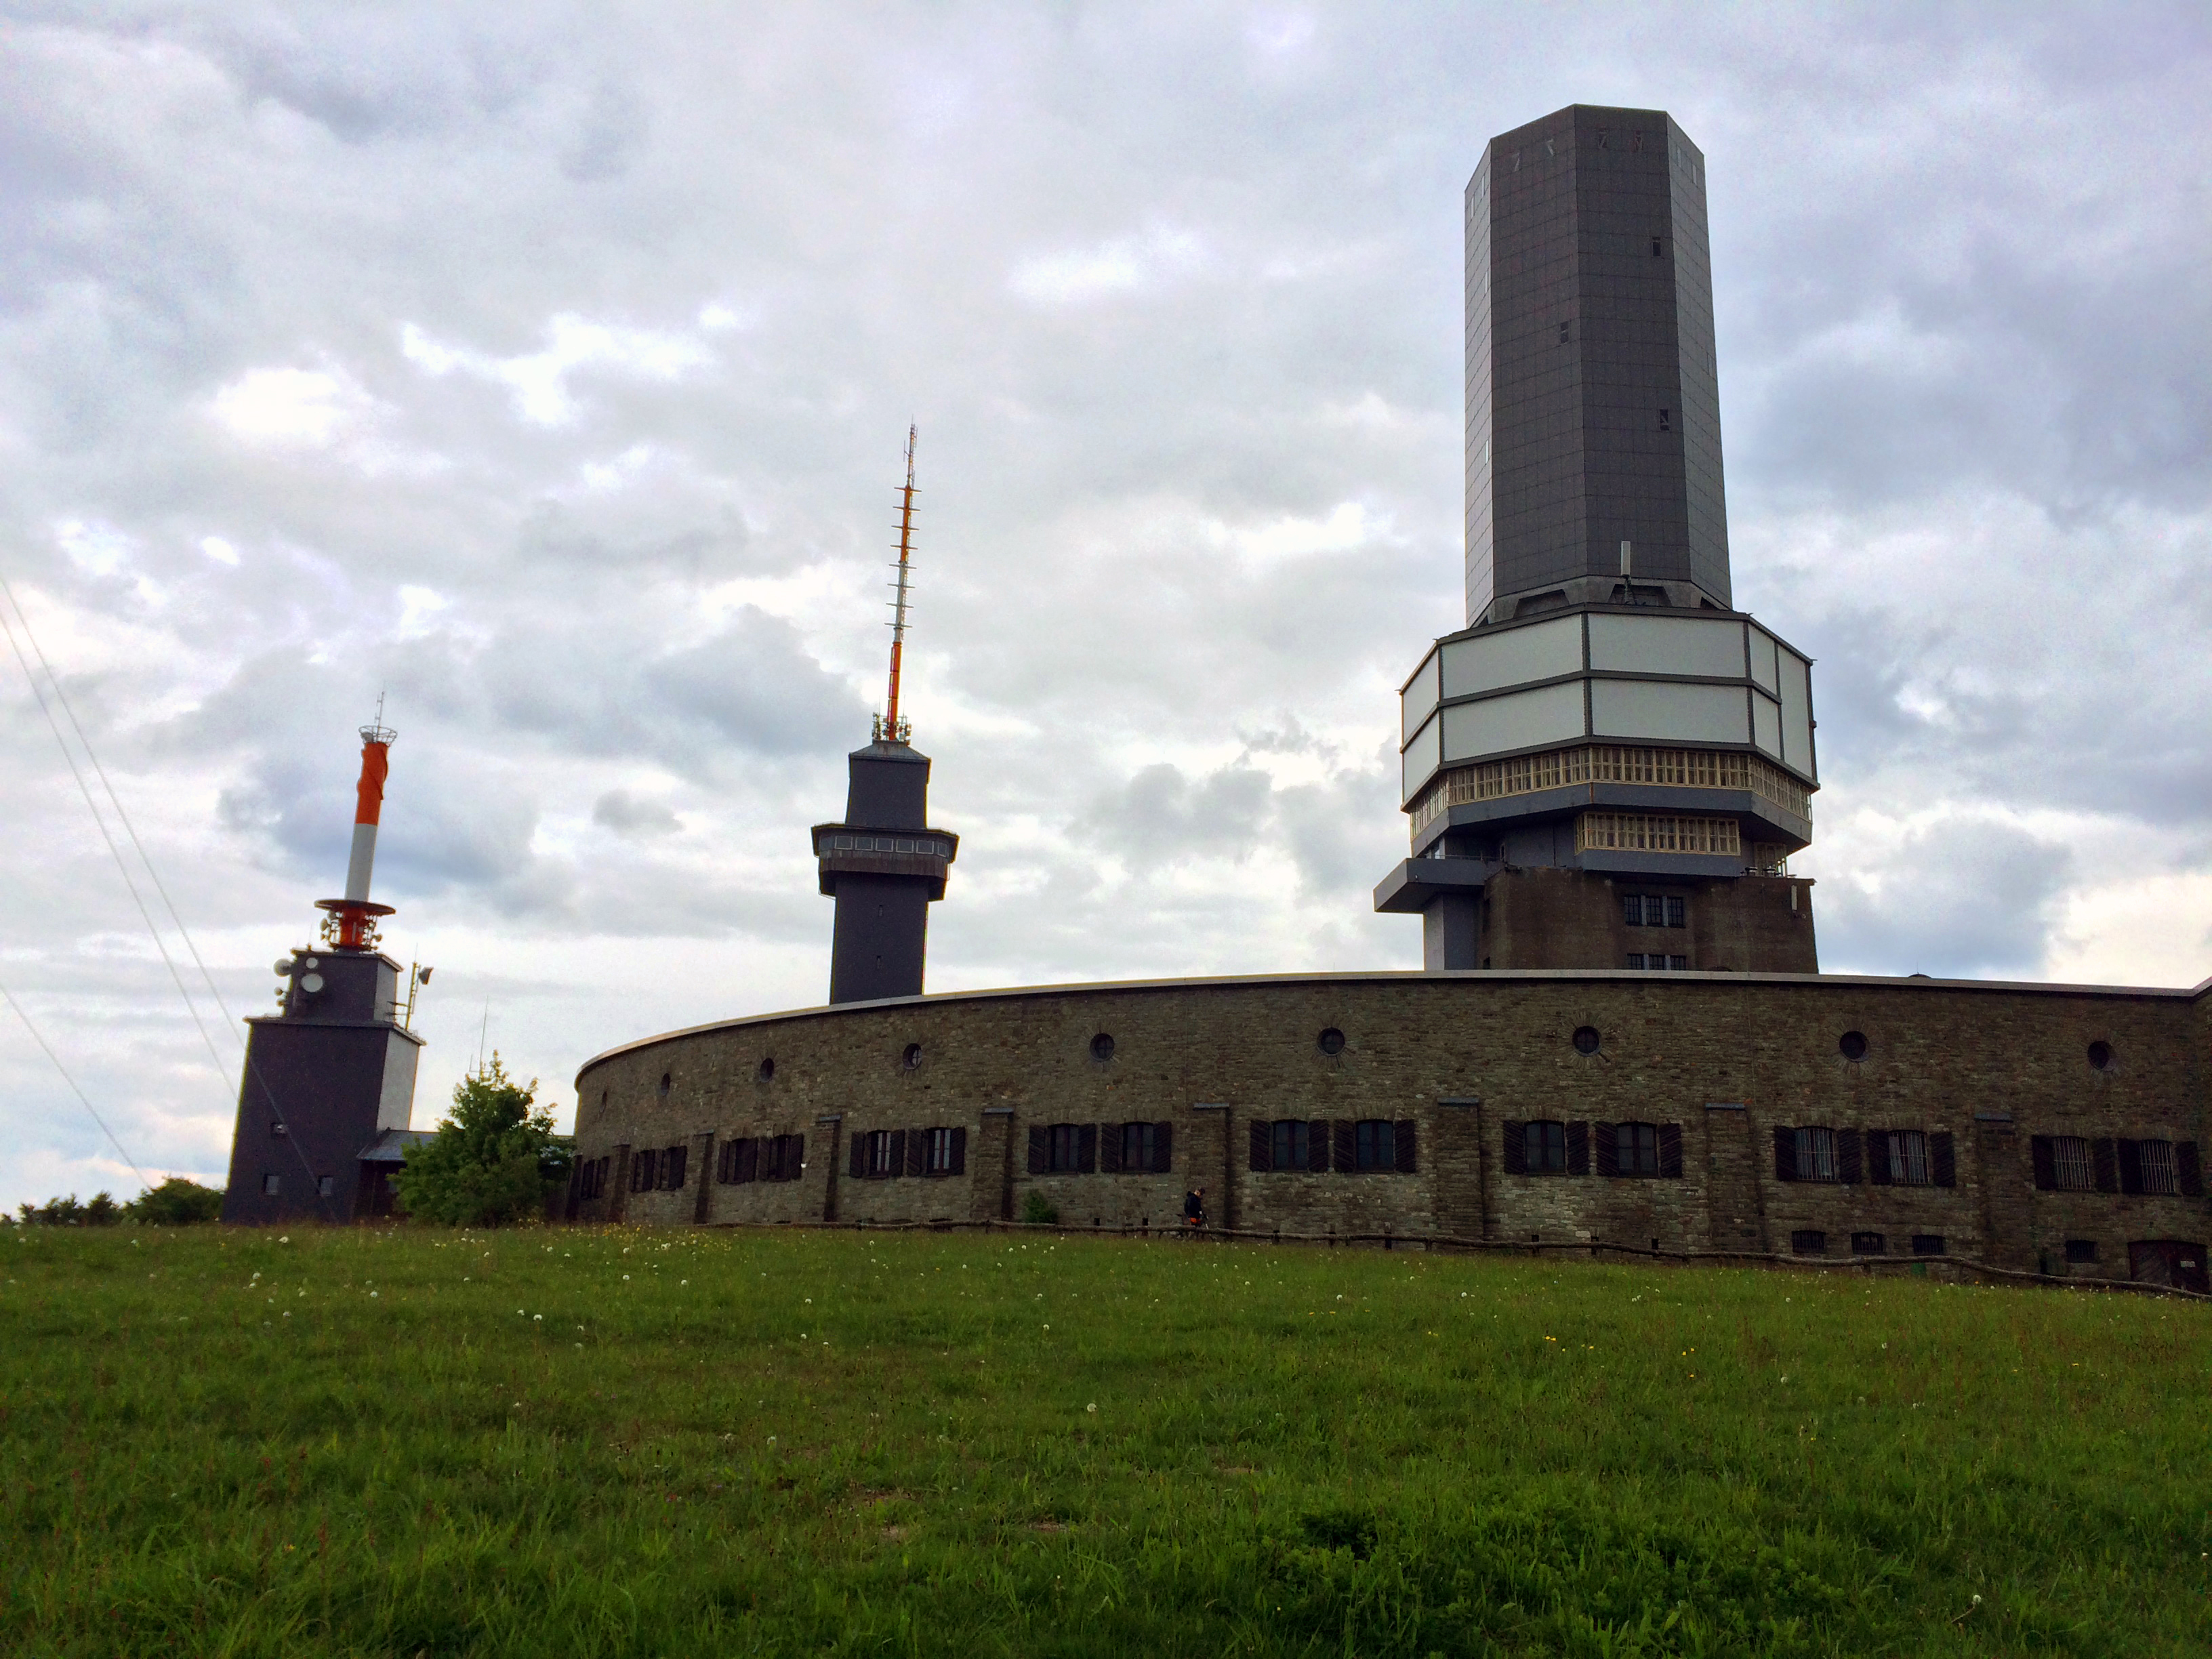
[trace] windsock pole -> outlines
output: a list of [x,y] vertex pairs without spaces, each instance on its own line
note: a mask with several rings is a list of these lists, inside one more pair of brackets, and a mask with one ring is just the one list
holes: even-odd
[[363,744],[361,771],[356,790],[356,811],[343,899],[319,901],[317,907],[331,913],[322,927],[325,941],[339,949],[374,949],[378,943],[377,917],[392,914],[392,907],[368,902],[383,791],[389,770],[388,751],[398,733],[381,724],[382,700],[380,696],[377,720],[358,730]]

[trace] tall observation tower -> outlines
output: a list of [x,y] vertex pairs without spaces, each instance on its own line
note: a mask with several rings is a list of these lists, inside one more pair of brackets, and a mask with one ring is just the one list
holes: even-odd
[[831,1004],[921,994],[928,905],[943,897],[950,864],[957,854],[957,836],[927,825],[927,796],[931,762],[910,745],[911,725],[900,713],[901,674],[909,596],[914,516],[915,431],[910,427],[897,548],[888,691],[885,710],[875,718],[872,743],[848,756],[848,796],[845,822],[815,825],[811,833],[818,864],[820,892],[836,899],[830,998]]
[[1376,909],[1422,915],[1427,969],[1558,968],[1816,972],[1809,882],[1789,876],[1786,858],[1810,842],[1809,799],[1817,786],[1809,659],[1731,603],[1703,155],[1665,112],[1575,106],[1492,140],[1466,189],[1466,627],[1431,646],[1401,690],[1402,809],[1410,819],[1413,853],[1376,890]]

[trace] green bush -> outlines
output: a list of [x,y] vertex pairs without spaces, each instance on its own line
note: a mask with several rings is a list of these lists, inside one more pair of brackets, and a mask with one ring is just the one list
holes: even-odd
[[1032,1191],[1026,1195],[1021,1217],[1024,1222],[1039,1224],[1055,1224],[1061,1219],[1057,1207],[1042,1193]]
[[440,1124],[435,1137],[409,1150],[403,1170],[392,1178],[397,1208],[411,1218],[453,1225],[498,1225],[532,1220],[542,1215],[545,1200],[568,1180],[572,1154],[568,1143],[556,1134],[550,1109],[534,1108],[535,1079],[525,1086],[508,1078],[496,1052],[486,1065],[466,1077],[454,1090],[453,1115]]
[[125,1207],[117,1205],[110,1194],[101,1190],[88,1201],[80,1202],[74,1195],[50,1198],[43,1206],[25,1202],[18,1206],[18,1215],[23,1225],[94,1226],[113,1225],[125,1218]]
[[225,1191],[207,1187],[184,1177],[173,1176],[148,1189],[125,1208],[130,1219],[144,1224],[179,1226],[213,1222],[220,1218]]

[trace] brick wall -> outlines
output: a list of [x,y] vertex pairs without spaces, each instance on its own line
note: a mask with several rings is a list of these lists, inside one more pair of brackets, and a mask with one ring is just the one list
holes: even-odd
[[[1815,973],[1818,966],[1810,880],[1786,878],[1643,878],[1554,868],[1511,868],[1490,878],[1485,886],[1476,957],[1495,969],[1622,968],[1628,952],[1685,955],[1692,970],[1794,975]],[[1682,928],[1628,927],[1620,898],[1628,893],[1674,895],[1686,901],[1686,924]]]
[[[1848,1256],[1853,1232],[1880,1232],[1894,1256],[1918,1233],[2001,1266],[2063,1265],[2065,1239],[2096,1240],[2100,1274],[2124,1277],[2130,1240],[2208,1238],[2205,1200],[2036,1191],[2028,1146],[2039,1133],[2207,1140],[2202,1093],[2209,999],[2199,994],[1847,978],[1555,972],[1286,977],[951,995],[744,1020],[630,1045],[589,1062],[579,1076],[578,1156],[614,1155],[607,1193],[579,1217],[651,1224],[1016,1218],[1032,1190],[1049,1199],[1067,1224],[1175,1226],[1186,1188],[1203,1184],[1214,1223],[1264,1231],[1423,1234],[1705,1250],[1788,1251],[1794,1232],[1823,1231],[1830,1256]],[[1778,1180],[1774,1131],[1797,1126],[1950,1134],[1956,1184],[1916,1187]],[[1681,1173],[1662,1179],[1507,1173],[1504,1125],[1531,1120],[1676,1126]],[[1278,1119],[1412,1122],[1417,1150],[1412,1173],[1273,1172],[1249,1169],[1249,1126]],[[1165,1173],[1030,1174],[1028,1131],[1059,1122],[1114,1127],[1132,1120],[1172,1125],[1172,1166]],[[943,1125],[968,1131],[960,1176],[855,1181],[848,1167],[850,1136]],[[714,1149],[732,1137],[807,1136],[800,1180],[717,1183]],[[632,1148],[690,1147],[684,1191],[627,1191]],[[2112,1046],[2109,1068],[2087,1062],[2093,1041]],[[1847,1032],[1864,1038],[1856,1060],[1838,1046]],[[1581,1027],[1599,1033],[1593,1053],[1577,1048]]]

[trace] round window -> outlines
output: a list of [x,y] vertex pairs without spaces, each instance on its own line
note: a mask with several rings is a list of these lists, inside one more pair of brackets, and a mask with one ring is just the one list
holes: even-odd
[[909,1043],[904,1049],[902,1054],[902,1062],[907,1068],[911,1069],[918,1066],[921,1061],[923,1050],[919,1043]]
[[2088,1063],[2100,1073],[2112,1069],[2115,1060],[2114,1051],[2108,1042],[2099,1040],[2088,1044],[2087,1054]]
[[1583,1025],[1575,1030],[1572,1039],[1574,1048],[1582,1054],[1591,1055],[1598,1052],[1601,1046],[1600,1032],[1594,1026]]
[[1115,1051],[1115,1041],[1110,1034],[1102,1032],[1095,1035],[1090,1041],[1089,1052],[1094,1060],[1103,1062],[1111,1060]]
[[764,1084],[773,1080],[775,1070],[775,1062],[772,1057],[763,1058],[757,1069],[757,1079]]
[[1869,1051],[1869,1041],[1863,1032],[1853,1030],[1843,1034],[1838,1042],[1838,1052],[1847,1061],[1856,1062],[1863,1060]]
[[1340,1053],[1346,1046],[1346,1038],[1340,1030],[1333,1027],[1323,1030],[1319,1035],[1318,1042],[1319,1048],[1324,1054],[1334,1055]]

